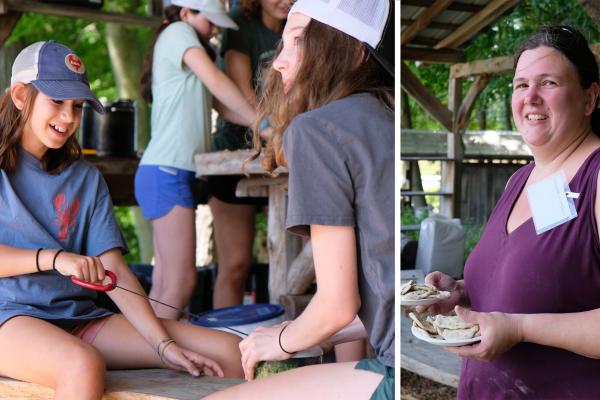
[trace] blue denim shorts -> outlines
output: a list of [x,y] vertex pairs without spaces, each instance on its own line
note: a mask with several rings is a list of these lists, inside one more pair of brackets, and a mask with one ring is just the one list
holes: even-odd
[[171,167],[152,165],[143,165],[138,168],[135,177],[135,196],[145,218],[148,219],[154,219],[159,218],[167,214],[176,205],[188,208],[195,209],[196,205],[192,190],[192,186],[195,174],[191,171]]

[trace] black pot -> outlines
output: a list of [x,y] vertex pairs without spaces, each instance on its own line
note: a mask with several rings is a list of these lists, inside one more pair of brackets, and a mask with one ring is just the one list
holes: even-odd
[[81,143],[84,153],[91,153],[95,152],[98,156],[120,156],[131,157],[136,155],[135,148],[135,130],[136,122],[135,103],[131,100],[119,100],[114,102],[104,104],[106,113],[101,115],[94,111],[88,103],[84,103],[81,126]]

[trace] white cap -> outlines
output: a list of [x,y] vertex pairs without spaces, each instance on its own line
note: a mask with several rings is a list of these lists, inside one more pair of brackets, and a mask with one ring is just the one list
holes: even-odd
[[369,44],[372,48],[377,48],[382,38],[387,22],[390,5],[388,0],[298,0],[290,9],[289,14],[296,13],[301,13],[343,32],[353,37],[362,42]]
[[[210,22],[219,27],[237,30],[238,26],[228,15],[223,3],[219,0],[171,0],[170,4],[181,7],[189,8],[193,10],[200,11]],[[169,3],[165,1],[165,6]]]
[[298,0],[289,11],[289,16],[293,13],[300,13],[338,30],[368,45],[370,51],[389,73],[393,76],[393,68],[389,64],[389,57],[382,56],[379,51],[383,45],[384,39],[390,40],[393,35],[393,14],[390,0]]

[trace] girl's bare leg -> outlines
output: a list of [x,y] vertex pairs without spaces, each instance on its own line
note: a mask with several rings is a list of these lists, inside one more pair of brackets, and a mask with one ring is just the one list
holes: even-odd
[[207,400],[245,399],[280,400],[331,399],[358,400],[368,400],[383,378],[383,376],[369,371],[354,369],[356,362],[349,363],[336,363],[310,366],[299,368],[232,387],[206,397]]
[[[155,256],[155,264],[152,277],[152,287],[149,296],[179,309],[186,307],[192,297],[196,282],[195,253],[195,210],[176,206],[166,215],[152,221]],[[179,312],[171,308],[163,306],[155,302],[150,302],[157,316],[168,319],[179,319]]]
[[241,204],[229,204],[214,197],[210,197],[209,204],[214,220],[215,238],[218,255],[218,273],[213,293],[213,308],[219,308],[237,305],[242,303],[246,280],[252,263],[252,253],[253,247],[256,206]]
[[45,321],[30,317],[18,316],[7,321],[0,328],[0,375],[53,388],[57,399],[101,399],[104,388],[105,363],[100,353],[93,347],[67,332]]
[[[98,349],[103,356],[109,369],[144,368],[167,368],[162,362],[157,354],[156,349],[151,347],[126,318],[119,314],[110,317],[98,334],[92,344]],[[222,367],[226,377],[244,377],[241,365],[241,357],[238,345],[241,340],[238,336],[181,322],[169,320],[162,320],[168,333],[176,342],[182,346],[214,360]]]

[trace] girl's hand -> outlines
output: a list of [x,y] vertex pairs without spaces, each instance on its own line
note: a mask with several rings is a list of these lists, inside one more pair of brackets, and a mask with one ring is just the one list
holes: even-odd
[[162,361],[170,368],[176,370],[185,371],[194,376],[198,376],[202,375],[224,377],[224,374],[219,364],[215,361],[190,350],[180,347],[177,343],[173,342],[165,348],[163,352]]
[[287,321],[279,325],[267,327],[259,327],[252,332],[248,337],[240,342],[239,347],[242,355],[241,360],[246,380],[251,381],[254,379],[256,364],[261,361],[266,360],[285,360],[292,356],[282,351],[279,345],[279,335],[284,326],[292,321]]
[[73,253],[65,252],[63,251],[58,254],[55,260],[55,267],[58,272],[65,276],[74,276],[78,279],[87,282],[94,283],[103,281],[105,277],[105,270],[99,257],[85,256]]
[[457,315],[465,321],[479,324],[482,341],[475,344],[467,346],[453,347],[445,347],[448,351],[463,357],[486,361],[493,359],[508,350],[516,344],[522,341],[522,336],[520,326],[520,319],[518,314],[510,314],[497,312],[487,313],[476,312],[457,306],[455,309]]
[[451,293],[450,297],[429,306],[417,306],[415,310],[419,313],[427,312],[433,315],[440,314],[444,314],[449,312],[457,305],[466,303],[465,302],[466,297],[462,283],[445,274],[438,271],[436,271],[429,274],[425,277],[425,283],[433,286],[440,290],[447,291]]

